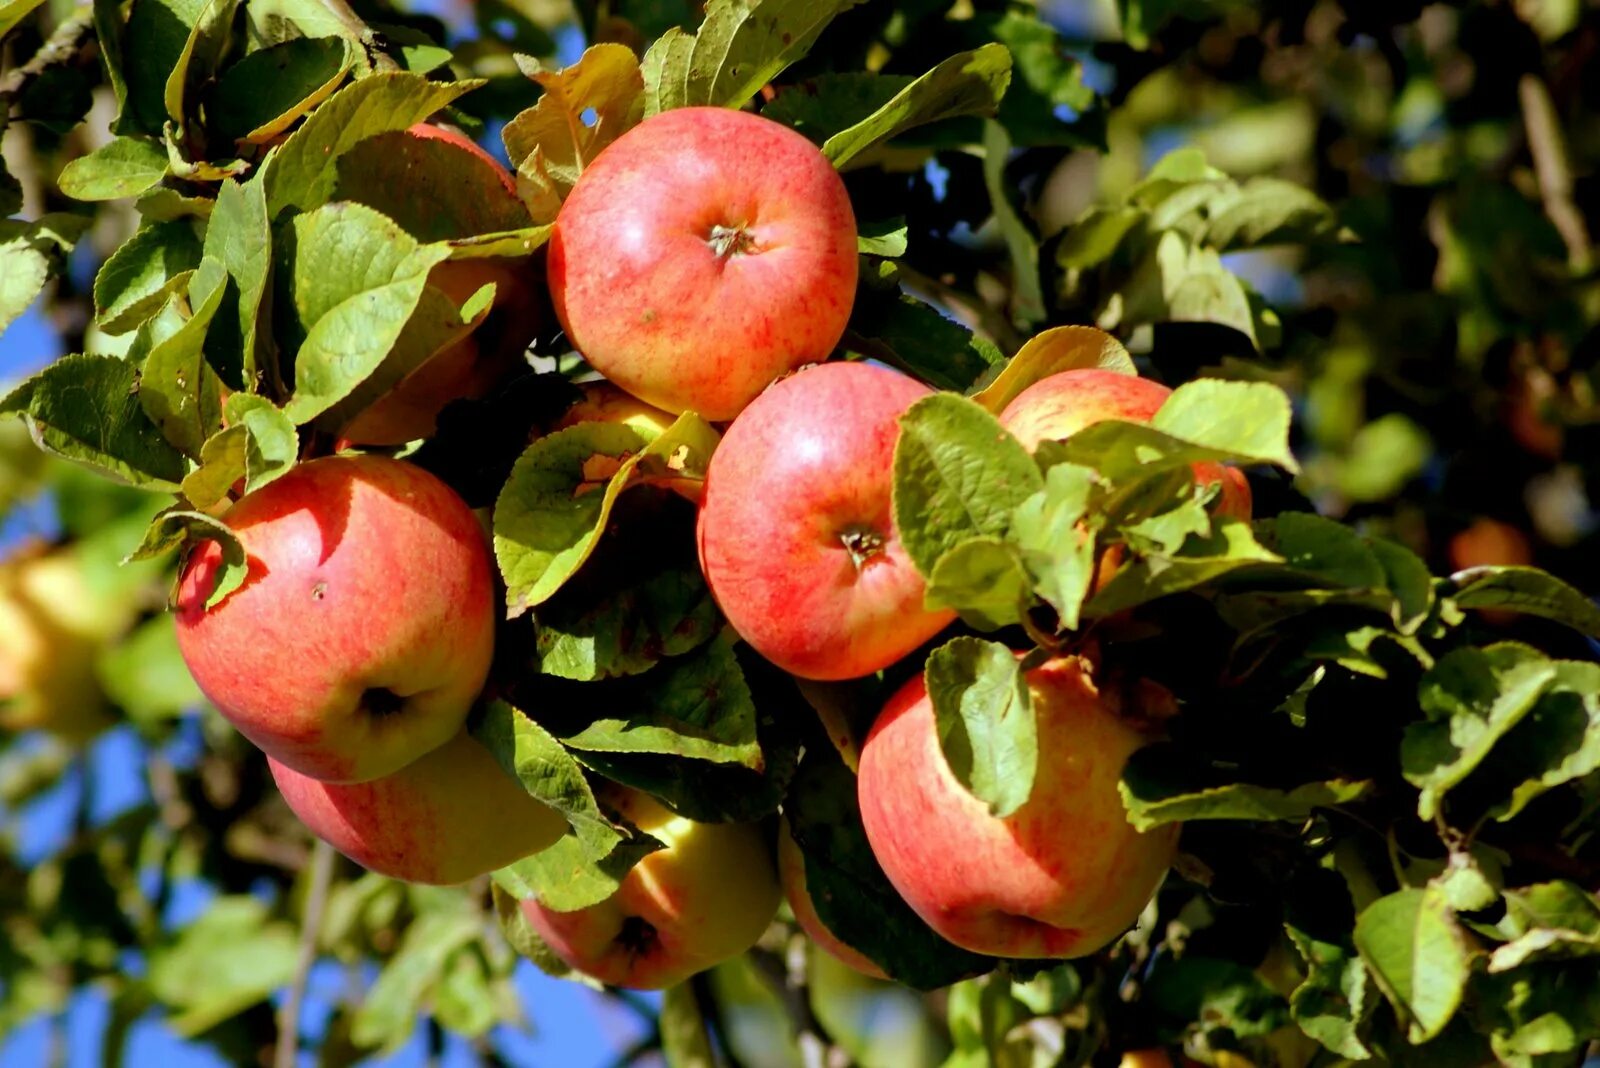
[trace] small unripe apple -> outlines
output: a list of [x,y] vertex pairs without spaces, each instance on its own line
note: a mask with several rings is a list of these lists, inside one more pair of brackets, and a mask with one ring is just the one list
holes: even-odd
[[647,855],[624,877],[616,893],[594,906],[571,912],[557,912],[532,899],[522,903],[523,914],[536,933],[569,966],[607,984],[638,989],[664,989],[747,950],[762,935],[775,916],[781,898],[768,843],[756,825],[698,823],[672,813],[648,795],[619,788],[601,798],[620,815],[663,842],[666,848]]
[[923,609],[925,582],[902,547],[892,516],[893,455],[900,431],[898,417],[930,388],[899,372],[863,363],[833,363],[807,368],[773,385],[735,419],[709,462],[698,526],[700,559],[709,587],[732,627],[761,655],[792,674],[811,679],[844,679],[870,674],[899,660],[949,624],[955,613]]
[[720,107],[688,107],[658,113],[616,139],[584,170],[558,214],[549,245],[549,284],[557,315],[574,347],[607,378],[651,404],[675,413],[691,409],[710,421],[730,420],[772,381],[787,371],[828,358],[841,337],[854,300],[858,260],[855,218],[843,182],[816,146],[790,128],[752,114]]
[[1007,958],[1074,958],[1091,954],[1114,940],[1133,923],[1161,882],[1174,856],[1179,832],[1174,824],[1140,834],[1129,822],[1117,787],[1126,759],[1149,739],[1108,705],[1077,658],[1058,658],[1026,673],[1037,725],[1038,773],[1031,797],[1013,814],[1000,818],[958,781],[944,757],[931,700],[920,674],[908,682],[887,704],[862,747],[857,791],[868,842],[890,881],[912,909],[945,939],[972,951]]
[[247,555],[244,584],[208,609],[223,554],[220,544],[208,542],[191,554],[182,573],[176,604],[179,649],[203,692],[243,734],[274,758],[300,773],[331,782],[358,782],[391,774],[455,736],[485,681],[493,651],[496,601],[491,559],[481,528],[467,505],[440,479],[409,463],[372,455],[330,457],[305,463],[237,502],[223,517]]
[[560,813],[530,796],[468,732],[462,730],[444,744],[388,776],[356,784],[332,784],[302,775],[269,758],[270,770],[285,801],[311,831],[357,863],[373,871],[410,882],[441,885],[459,883],[520,860],[555,843],[569,824]]
[[106,643],[133,621],[133,612],[125,600],[117,601],[90,587],[80,561],[70,552],[58,551],[0,562],[0,729],[15,731],[43,728],[69,741],[83,742],[114,722],[94,671],[95,660]]
[[787,901],[799,926],[819,948],[860,974],[877,979],[888,979],[881,968],[868,957],[839,940],[826,926],[817,912],[807,887],[804,855],[793,838],[787,820],[782,820],[778,844],[778,868],[780,881]]
[[[1049,376],[1025,388],[1001,411],[1000,422],[1031,452],[1044,440],[1063,440],[1094,423],[1110,419],[1137,422],[1149,422],[1173,391],[1151,380],[1102,369],[1076,369]],[[1248,482],[1239,470],[1216,462],[1201,462],[1193,465],[1197,485],[1222,484],[1215,506],[1218,514],[1246,521],[1251,518],[1252,498]]]

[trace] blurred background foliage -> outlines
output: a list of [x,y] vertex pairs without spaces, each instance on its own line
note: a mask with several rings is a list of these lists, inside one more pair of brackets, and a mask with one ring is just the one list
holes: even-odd
[[[789,80],[866,69],[916,76],[953,51],[1000,39],[1018,62],[999,127],[942,126],[856,161],[846,176],[862,220],[905,219],[908,245],[896,280],[1008,353],[1040,325],[1093,321],[1123,337],[1147,371],[1173,384],[1205,372],[1274,381],[1295,397],[1301,478],[1264,485],[1263,513],[1307,498],[1322,513],[1404,542],[1442,572],[1484,563],[1538,563],[1590,593],[1600,591],[1600,274],[1593,244],[1600,205],[1600,5],[1590,0],[1265,0],[1053,0],[1035,5],[989,0],[869,0],[840,16]],[[164,604],[170,573],[118,566],[160,501],[38,456],[18,422],[0,422],[0,595],[22,615],[0,615],[8,650],[33,626],[71,661],[71,723],[15,701],[0,711],[0,1064],[265,1063],[284,1019],[297,1021],[301,1063],[338,1065],[363,1059],[561,1065],[660,1063],[659,999],[605,995],[543,979],[502,940],[483,888],[411,888],[337,864],[309,864],[312,842],[269,788],[263,762],[201,702],[177,657]],[[861,978],[804,949],[781,925],[755,954],[715,970],[697,986],[731,1055],[749,1068],[828,1063],[899,1066],[987,1064],[986,1031],[1076,1002],[1065,971],[1002,992],[994,981],[927,998]],[[559,67],[599,40],[640,45],[672,25],[694,26],[700,5],[672,0],[354,3],[361,18],[426,64],[490,80],[452,116],[499,153],[498,128],[540,93],[512,60],[520,52]],[[113,105],[104,67],[82,31],[96,10],[54,0],[0,5],[0,26],[23,14],[0,48],[7,206],[21,220],[86,209],[57,190],[62,166],[105,142]],[[7,276],[0,278],[0,381],[15,380],[60,352],[114,352],[129,341],[92,328],[95,270],[139,225],[128,201],[98,204],[77,244],[31,246],[26,254],[64,267],[36,302],[15,273],[19,224],[6,222]],[[1267,1034],[1281,1021],[1270,958],[1260,967],[1262,1004],[1173,1005]],[[47,618],[15,591],[50,583],[81,584],[84,618]],[[1059,1035],[1029,1034],[1004,1064],[1049,1064],[1066,1055]],[[1188,912],[1171,921],[1212,939],[1250,937],[1249,928]],[[181,0],[132,0],[149,18],[150,47],[167,47],[158,15],[185,7]],[[1228,212],[1239,203],[1273,205],[1271,231]],[[252,0],[253,18],[300,11],[294,0]],[[27,73],[46,45],[71,52],[36,76]]]

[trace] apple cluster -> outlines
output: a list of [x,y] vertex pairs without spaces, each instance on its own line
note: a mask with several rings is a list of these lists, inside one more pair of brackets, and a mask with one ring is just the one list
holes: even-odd
[[[927,582],[902,545],[892,505],[893,465],[902,414],[933,389],[904,372],[872,363],[833,359],[853,308],[858,266],[856,225],[845,183],[816,146],[783,125],[736,109],[685,107],[649,118],[610,144],[581,174],[552,226],[545,269],[552,307],[569,342],[601,376],[551,430],[591,421],[623,423],[657,434],[683,411],[726,426],[698,493],[697,550],[707,585],[731,628],[757,654],[801,680],[852,680],[894,667],[956,621],[953,610],[926,606]],[[181,652],[204,693],[266,756],[284,799],[312,831],[370,870],[426,884],[465,881],[548,848],[569,830],[565,817],[528,794],[466,727],[489,680],[502,595],[479,519],[442,480],[403,459],[349,451],[303,463],[235,503],[223,518],[243,552],[244,581],[217,597],[228,546],[209,541],[187,558],[175,606]],[[1098,686],[1090,658],[1062,656],[1026,664],[1045,778],[1018,810],[999,817],[952,774],[924,678],[918,673],[885,706],[858,753],[858,801],[868,843],[892,886],[935,933],[972,952],[1008,958],[1077,958],[1110,943],[1135,920],[1169,868],[1177,842],[1174,825],[1139,834],[1127,820],[1116,787],[1126,758],[1149,738]],[[572,912],[523,901],[525,922],[568,965],[610,985],[663,988],[750,947],[771,923],[783,895],[811,938],[854,969],[881,977],[882,966],[828,931],[807,891],[804,857],[785,823],[775,844],[757,825],[695,823],[642,792],[603,782],[595,793],[606,814],[661,843],[630,870],[609,900]],[[1169,392],[1151,381],[1111,371],[1069,370],[1046,377],[1016,395],[999,419],[1029,449],[1104,419],[1149,421]],[[359,414],[341,432],[345,445],[385,446],[430,435],[444,403],[490,390],[502,371],[468,335]],[[525,281],[480,272],[429,281],[462,300],[487,280],[497,283],[505,337],[525,342],[538,315]],[[1217,511],[1248,519],[1249,485],[1231,467],[1195,464],[1196,484],[1220,484]],[[1107,557],[1096,568],[1102,584],[1120,563]]]

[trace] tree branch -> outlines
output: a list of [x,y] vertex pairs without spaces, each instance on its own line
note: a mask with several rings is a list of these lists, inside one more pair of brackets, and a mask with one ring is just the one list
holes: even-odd
[[334,858],[333,847],[319,839],[312,851],[310,884],[302,918],[300,942],[295,974],[288,989],[278,1020],[278,1039],[274,1056],[274,1068],[295,1068],[299,1044],[299,1020],[311,966],[315,962],[317,940],[329,890]]
[[91,6],[85,5],[61,22],[35,54],[23,64],[0,78],[0,108],[9,113],[11,106],[32,81],[51,68],[66,65],[76,60],[81,51],[94,40],[93,11]]
[[1532,73],[1521,76],[1518,88],[1525,129],[1545,212],[1567,246],[1569,263],[1578,271],[1586,270],[1591,263],[1592,245],[1582,215],[1572,199],[1573,183],[1563,132],[1548,90],[1541,78]]

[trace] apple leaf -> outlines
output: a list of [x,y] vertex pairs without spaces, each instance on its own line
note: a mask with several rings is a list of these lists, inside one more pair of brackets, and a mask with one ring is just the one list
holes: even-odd
[[1097,590],[1084,607],[1083,612],[1092,618],[1102,618],[1158,598],[1192,589],[1243,568],[1277,562],[1279,558],[1255,540],[1250,524],[1232,519],[1215,519],[1209,536],[1189,536],[1178,555],[1147,554],[1124,562],[1107,582]]
[[113,356],[68,355],[54,362],[20,385],[0,403],[0,415],[17,414],[23,418],[36,444],[47,451],[89,466],[117,480],[151,489],[175,491],[187,470],[182,454],[171,446],[140,403],[136,365]]
[[491,882],[490,890],[495,913],[502,934],[513,951],[532,961],[545,975],[582,982],[587,979],[566,964],[540,937],[528,922],[521,908],[520,899],[496,882]]
[[222,500],[240,478],[245,481],[245,493],[253,492],[289,470],[297,459],[299,441],[294,425],[281,410],[262,397],[249,394],[232,394],[223,405],[227,427],[213,435],[203,445],[199,459],[201,464],[182,481],[182,492],[197,508],[208,508]]
[[644,88],[643,117],[649,117],[664,111],[688,105],[688,74],[696,39],[694,34],[675,26],[669,28],[650,45],[640,62],[641,77]]
[[0,334],[32,305],[51,277],[58,272],[80,236],[92,221],[86,217],[67,214],[48,214],[33,223],[0,218]]
[[269,218],[275,219],[288,208],[308,212],[330,202],[338,180],[337,160],[360,141],[382,133],[410,128],[484,83],[480,81],[436,82],[409,72],[384,72],[363,77],[346,86],[317,108],[277,151],[265,169],[265,194]]
[[577,732],[563,734],[563,742],[572,749],[597,753],[653,753],[720,764],[738,764],[758,772],[765,767],[756,729],[756,713],[751,693],[733,653],[731,639],[724,635],[696,652],[672,658],[637,679],[637,685],[609,694],[622,705],[621,713],[603,713]]
[[935,717],[941,749],[954,776],[971,794],[985,803],[996,817],[1005,818],[1024,806],[1032,792],[1038,761],[1037,724],[1020,659],[1006,645],[960,636],[933,651],[925,666],[925,678]]
[[98,326],[108,334],[120,334],[131,330],[165,303],[168,297],[183,287],[201,259],[201,241],[189,220],[154,223],[138,231],[105,260],[95,278],[93,292]]
[[1287,1022],[1287,1003],[1254,970],[1236,961],[1189,952],[1181,956],[1166,954],[1152,961],[1142,993],[1150,1008],[1171,1020],[1204,1021],[1206,1026],[1243,1038],[1268,1035]]
[[658,1020],[661,1035],[662,1053],[668,1068],[716,1068],[719,1062],[714,1053],[710,1033],[693,986],[687,981],[667,989],[663,994]]
[[806,889],[824,926],[841,940],[873,960],[895,980],[923,991],[935,989],[992,968],[993,960],[956,947],[935,933],[904,901],[889,882],[868,844],[859,812],[856,779],[830,747],[808,748],[785,802],[784,811],[791,832],[804,857]]
[[1406,888],[1373,902],[1356,917],[1354,943],[1383,992],[1407,1026],[1409,1040],[1416,1045],[1438,1036],[1460,1005],[1471,969],[1471,956],[1466,937],[1438,889]]
[[179,131],[185,131],[191,113],[199,110],[193,97],[194,92],[200,85],[214,80],[221,61],[231,42],[231,29],[240,0],[206,0],[196,16],[181,51],[166,80],[163,93],[166,116]]
[[914,127],[959,116],[995,114],[1011,78],[1012,57],[1003,44],[993,43],[948,58],[908,85],[865,119],[827,138],[821,151],[841,170],[863,152]]
[[1137,207],[1117,205],[1113,206],[1096,206],[1089,209],[1066,230],[1055,252],[1057,265],[1066,270],[1093,268],[1109,260],[1138,225],[1148,217],[1148,213]]
[[279,337],[287,343],[297,333],[300,339],[294,367],[294,393],[283,409],[296,424],[304,424],[336,405],[376,371],[393,348],[422,297],[430,269],[449,255],[443,245],[420,245],[386,217],[360,204],[337,202],[294,217],[279,251],[278,294],[290,338]]
[[872,287],[864,269],[844,342],[849,351],[898,367],[942,389],[964,390],[1002,360],[1001,352],[993,344],[926,303],[895,290],[882,290]]
[[609,853],[597,858],[592,856],[575,835],[569,833],[542,851],[491,873],[497,884],[519,899],[537,898],[544,906],[559,912],[576,911],[600,903],[615,894],[629,871],[645,856],[663,846],[655,838],[641,832],[623,838]]
[[[644,84],[637,58],[627,46],[611,42],[590,46],[576,63],[558,72],[545,71],[536,61],[518,60],[525,73],[545,90],[535,105],[518,114],[502,131],[502,138],[518,177],[519,191],[535,223],[552,223],[561,204],[583,171],[601,151],[644,117]],[[585,111],[592,111],[596,119],[592,124],[584,122]]]
[[1414,553],[1397,543],[1384,538],[1373,537],[1367,539],[1367,546],[1385,572],[1384,586],[1394,594],[1394,601],[1391,617],[1402,634],[1415,634],[1433,610],[1436,600],[1433,578],[1426,564]]
[[529,256],[547,243],[553,228],[549,223],[535,226],[525,226],[517,229],[469,236],[448,241],[451,260],[486,258],[515,258]]
[[1224,452],[1245,461],[1275,464],[1292,473],[1299,471],[1288,442],[1291,417],[1289,398],[1281,388],[1266,383],[1232,382],[1215,379],[1198,379],[1177,387],[1150,421],[1153,427],[1182,440]]
[[271,359],[273,354],[261,352],[271,341],[271,328],[263,329],[262,319],[272,264],[272,239],[265,198],[265,183],[258,177],[241,184],[229,179],[220,185],[204,238],[203,255],[220,261],[228,275],[221,305],[207,335],[207,358],[230,389],[247,392],[253,390],[263,357]]
[[423,139],[402,131],[389,131],[356,143],[337,160],[334,199],[359,202],[379,211],[420,241],[442,241],[517,230],[528,226],[530,218],[521,201],[507,189],[495,167],[466,149],[438,138]]
[[1420,788],[1417,814],[1426,821],[1438,814],[1445,794],[1481,764],[1504,735],[1533,710],[1558,675],[1555,663],[1531,648],[1506,642],[1483,648],[1463,647],[1444,656],[1418,683],[1418,700],[1426,719],[1408,724],[1400,747],[1401,768],[1407,780]]
[[1491,808],[1489,813],[1501,822],[1514,818],[1533,800],[1548,791],[1600,769],[1600,664],[1563,660],[1554,662],[1555,676],[1526,716],[1506,733],[1496,746],[1494,766],[1488,771],[1494,783],[1511,785],[1507,799]]
[[1532,567],[1509,566],[1467,569],[1450,577],[1455,589],[1449,596],[1457,607],[1467,609],[1506,609],[1553,620],[1592,637],[1600,637],[1600,606],[1567,583],[1548,573]]
[[187,550],[205,541],[215,541],[221,549],[221,560],[215,571],[216,584],[207,599],[207,609],[217,605],[244,582],[248,572],[248,561],[242,544],[223,520],[200,512],[175,507],[162,511],[153,518],[141,542],[126,558],[127,562],[154,559],[180,549]]
[[152,188],[166,175],[169,165],[168,157],[162,147],[142,138],[118,137],[89,154],[72,161],[63,169],[59,181],[61,191],[67,196],[84,201],[103,201],[135,196]]
[[1373,1055],[1359,1032],[1375,1006],[1369,996],[1368,972],[1349,938],[1355,913],[1340,875],[1325,869],[1312,869],[1298,876],[1293,897],[1286,901],[1285,931],[1303,961],[1305,977],[1290,995],[1290,1012],[1300,1029],[1332,1052],[1351,1059],[1366,1060]]
[[1004,537],[1016,507],[1043,486],[1043,477],[1023,446],[1000,426],[995,417],[968,399],[946,392],[919,399],[900,419],[901,432],[895,448],[893,506],[895,527],[908,554],[924,577],[931,576],[940,556],[961,542],[978,535]]
[[993,631],[1019,622],[1032,599],[1032,584],[1014,547],[996,537],[980,536],[959,543],[943,553],[935,564],[925,592],[925,606],[930,609],[954,608],[968,625],[983,631]]
[[548,601],[537,613],[537,669],[542,673],[572,680],[586,681],[636,674],[649,670],[666,657],[681,656],[711,639],[723,622],[698,567],[665,570],[635,582],[631,582],[598,598],[587,597],[575,603]]
[[217,80],[210,107],[218,135],[232,141],[264,145],[288,129],[294,122],[332,95],[355,64],[355,49],[341,38],[301,37],[283,41],[250,53],[228,67]]
[[1056,610],[1063,629],[1077,628],[1081,606],[1089,590],[1095,567],[1095,539],[1083,525],[1094,487],[1094,471],[1071,464],[1056,464],[1046,473],[1045,486],[1017,506],[1012,522],[1011,539],[1036,592]]
[[221,263],[214,259],[204,259],[190,280],[188,299],[194,311],[176,330],[153,346],[144,358],[139,377],[139,399],[147,413],[173,445],[187,455],[199,459],[205,441],[220,427],[222,413],[220,380],[205,359],[204,344],[209,325],[221,304],[227,277]]
[[424,1000],[441,980],[450,959],[482,937],[482,918],[476,909],[457,907],[422,911],[405,929],[396,950],[365,995],[350,1024],[350,1040],[362,1047],[380,1047],[392,1053],[405,1043],[422,1014]]
[[914,76],[879,72],[836,71],[826,73],[795,83],[775,87],[775,96],[761,107],[761,115],[791,127],[820,146],[831,137],[864,122],[882,109],[903,90],[917,80]]
[[497,500],[494,515],[494,549],[507,585],[508,615],[512,618],[549,599],[579,568],[593,551],[618,495],[629,486],[647,479],[655,481],[695,480],[701,477],[720,436],[694,413],[685,413],[653,440],[628,425],[587,422],[536,440],[518,459]]
[[1088,326],[1064,326],[1048,329],[1034,336],[1006,363],[996,377],[971,396],[973,400],[997,416],[1025,389],[1047,377],[1070,370],[1093,369],[1110,370],[1131,375],[1137,374],[1132,360],[1119,340],[1106,332]]
[[1208,219],[1202,240],[1222,253],[1285,243],[1305,244],[1331,234],[1338,228],[1334,210],[1310,189],[1292,182],[1268,176],[1257,176],[1227,190],[1207,206]]
[[1488,970],[1492,973],[1508,972],[1534,961],[1549,961],[1600,956],[1600,901],[1577,885],[1563,880],[1505,891],[1507,914],[1501,925],[1512,939],[1494,950],[1489,959]]
[[145,621],[119,643],[103,649],[95,661],[96,677],[108,696],[138,726],[148,728],[205,707],[205,699],[188,670],[177,646],[175,622],[171,614],[162,614]]
[[189,1038],[209,1030],[251,1006],[264,1001],[293,977],[298,956],[298,939],[293,923],[273,918],[268,906],[249,894],[240,894],[212,899],[199,918],[167,942],[150,950],[147,979],[152,994],[171,1010],[164,1022],[179,1037]]
[[1046,317],[1040,270],[1039,239],[1023,209],[1013,201],[1013,184],[1007,180],[1006,171],[1013,146],[1011,136],[1006,127],[991,119],[983,123],[983,173],[993,209],[993,219],[1005,241],[1010,257],[1012,291],[1009,310],[1012,320],[1036,325]]
[[863,222],[858,223],[857,247],[860,254],[892,258],[904,255],[907,249],[908,235],[906,221],[902,215],[891,219]]
[[1317,808],[1335,807],[1367,796],[1374,786],[1370,781],[1333,780],[1307,783],[1283,788],[1231,780],[1234,773],[1222,777],[1188,760],[1175,743],[1155,743],[1134,753],[1125,767],[1119,789],[1131,824],[1142,832],[1170,823],[1193,820],[1303,821]]
[[0,3],[0,38],[5,35],[41,4],[44,0],[8,0],[4,3]]

